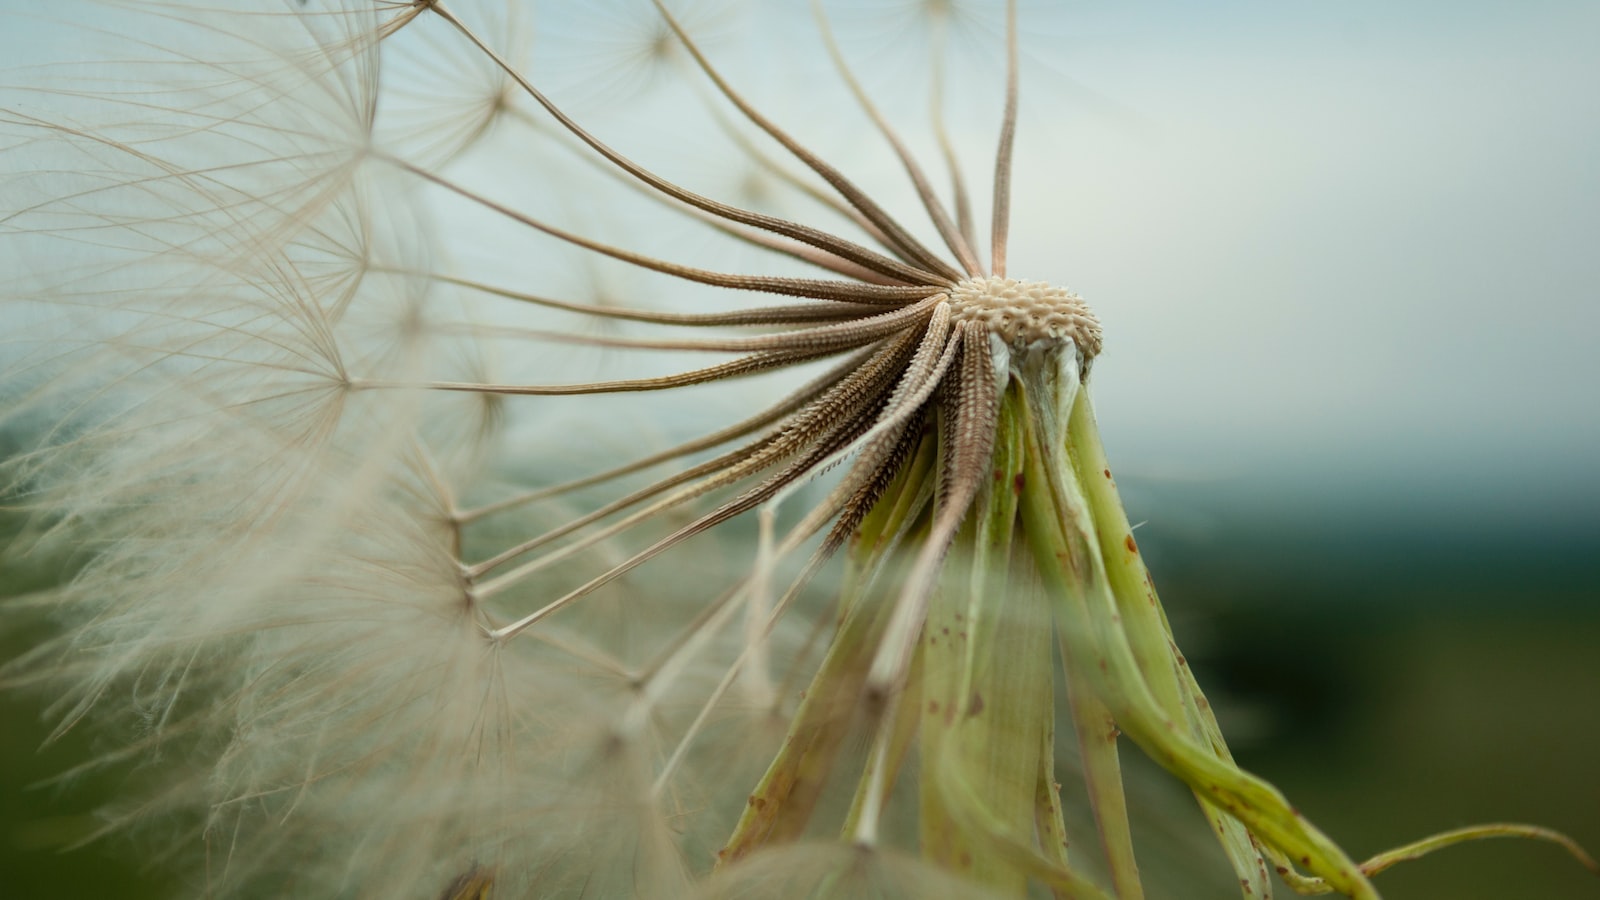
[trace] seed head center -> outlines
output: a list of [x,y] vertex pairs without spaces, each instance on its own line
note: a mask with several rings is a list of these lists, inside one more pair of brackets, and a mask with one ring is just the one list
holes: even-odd
[[1097,355],[1102,345],[1102,329],[1097,319],[1077,293],[1042,282],[1022,281],[992,276],[959,282],[949,292],[953,323],[979,322],[1016,348],[1023,348],[1040,343],[1074,343],[1086,361]]

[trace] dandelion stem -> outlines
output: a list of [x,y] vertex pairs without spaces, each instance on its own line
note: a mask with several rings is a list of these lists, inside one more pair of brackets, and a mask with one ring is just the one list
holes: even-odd
[[1009,231],[1013,153],[1018,106],[1018,61],[1016,0],[1008,0],[1006,10],[1006,78],[1005,101],[995,169],[992,222],[991,272],[998,277],[1005,277]]

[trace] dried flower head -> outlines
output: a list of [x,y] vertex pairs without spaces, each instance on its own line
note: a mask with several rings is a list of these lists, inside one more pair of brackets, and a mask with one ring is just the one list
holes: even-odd
[[[762,111],[665,4],[618,56],[692,79],[694,106],[575,114],[542,85],[533,35],[571,21],[495,0],[262,0],[246,10],[139,1],[109,8],[102,81],[65,83],[48,68],[5,105],[11,316],[29,325],[9,355],[10,415],[47,422],[33,449],[9,462],[12,484],[36,514],[35,548],[74,547],[82,567],[68,585],[29,599],[71,627],[6,670],[59,691],[62,730],[93,714],[134,727],[119,757],[155,762],[171,781],[110,825],[176,818],[172,852],[202,861],[204,890],[302,896],[543,897],[907,897],[1142,897],[1118,755],[1125,737],[1194,790],[1247,899],[1271,896],[1274,870],[1296,890],[1377,898],[1369,876],[1395,862],[1465,838],[1511,833],[1573,844],[1532,825],[1452,831],[1357,865],[1265,782],[1237,767],[1166,622],[1105,460],[1086,385],[1103,333],[1087,303],[1065,287],[1010,277],[1007,260],[1019,78],[1015,3],[1003,12],[1006,68],[986,229],[940,114],[931,129],[951,186],[943,193],[856,76],[816,5],[821,51],[908,181],[917,220],[900,215]],[[629,156],[591,120],[648,136],[688,125],[733,152],[731,188],[714,197]],[[676,442],[650,430],[693,404],[730,405],[706,388],[794,369],[802,375],[726,425]],[[1080,774],[1095,839],[1070,855],[1059,773]],[[934,110],[943,102],[942,29],[959,17],[932,3]],[[654,280],[616,295],[617,264]],[[656,354],[717,359],[661,373]],[[754,512],[756,535],[722,527]],[[648,415],[608,398],[648,397]],[[595,236],[639,226],[631,242]]]

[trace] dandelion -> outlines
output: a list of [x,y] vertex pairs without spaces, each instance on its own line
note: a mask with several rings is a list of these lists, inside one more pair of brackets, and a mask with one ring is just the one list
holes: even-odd
[[[537,78],[540,17],[513,3],[350,0],[210,10],[150,2],[112,8],[129,22],[100,84],[37,78],[6,105],[12,315],[29,326],[8,351],[15,421],[47,421],[35,448],[10,462],[10,481],[39,524],[29,549],[74,548],[82,567],[66,586],[25,600],[71,627],[7,668],[11,679],[59,690],[62,731],[89,717],[132,720],[121,758],[153,763],[170,780],[107,826],[177,820],[170,849],[209,892],[434,897],[1028,896],[1143,897],[1119,758],[1130,742],[1192,789],[1246,897],[1270,897],[1274,871],[1296,891],[1377,898],[1370,876],[1396,862],[1470,838],[1512,834],[1555,841],[1594,866],[1566,837],[1529,825],[1492,825],[1449,832],[1357,864],[1270,785],[1237,766],[1165,620],[1102,448],[1086,384],[1104,337],[1087,301],[1061,286],[1014,277],[1006,266],[1020,82],[1016,4],[1002,11],[1005,72],[986,225],[942,115],[932,122],[943,170],[936,179],[865,87],[818,4],[819,50],[910,186],[910,220],[769,117],[665,4],[619,61],[692,82],[696,127],[736,153],[737,186],[718,196],[638,161]],[[770,384],[793,369],[798,376],[722,427],[673,442],[615,400],[724,404],[718,385]],[[600,237],[613,203],[633,208],[631,242]],[[1088,810],[1064,809],[1057,782],[1069,770],[1082,780]],[[1089,850],[1067,838],[1080,815],[1090,820]],[[936,50],[952,12],[930,4]],[[940,110],[946,78],[935,53],[933,107]],[[728,526],[754,518],[753,547]],[[663,370],[659,359],[716,358]]]

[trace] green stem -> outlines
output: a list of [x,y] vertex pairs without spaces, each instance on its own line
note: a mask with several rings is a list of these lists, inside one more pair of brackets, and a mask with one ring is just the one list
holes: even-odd
[[[1067,444],[1093,520],[1100,553],[1128,641],[1154,697],[1167,719],[1185,724],[1190,739],[1211,750],[1218,759],[1231,764],[1232,759],[1210,717],[1209,706],[1177,648],[1150,575],[1137,546],[1100,439],[1089,396],[1085,390],[1077,399],[1068,422]],[[1271,880],[1266,863],[1245,826],[1213,804],[1209,798],[1196,791],[1201,808],[1239,880],[1244,900],[1268,900],[1271,896]]]
[[1093,677],[1076,660],[1080,653],[1063,639],[1061,649],[1067,670],[1067,691],[1089,803],[1116,895],[1123,900],[1140,900],[1143,891],[1132,841],[1131,824],[1123,784],[1117,740],[1119,732],[1110,711],[1091,687]]
[[1272,786],[1215,755],[1214,750],[1191,739],[1185,723],[1169,715],[1153,694],[1124,629],[1119,605],[1110,588],[1088,505],[1059,441],[1045,441],[1041,432],[1059,429],[1042,403],[1031,403],[1041,421],[1031,422],[1028,434],[1028,488],[1022,496],[1023,521],[1037,564],[1057,601],[1058,623],[1071,649],[1093,661],[1097,687],[1121,728],[1157,762],[1271,845],[1276,846],[1353,899],[1375,900],[1379,895],[1355,864],[1334,844],[1301,817]]

